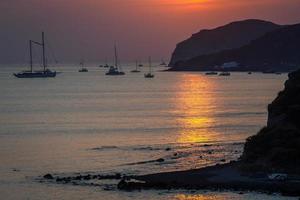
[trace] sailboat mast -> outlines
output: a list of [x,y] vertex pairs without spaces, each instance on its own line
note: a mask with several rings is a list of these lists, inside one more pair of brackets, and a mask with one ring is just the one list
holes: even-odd
[[152,69],[151,56],[149,58],[149,73],[152,73]]
[[30,49],[30,71],[33,72],[33,65],[32,52],[32,42],[30,39],[29,43]]
[[46,70],[46,65],[45,50],[45,45],[44,32],[42,32],[42,42],[43,56],[43,61],[44,73]]
[[136,60],[136,71],[138,71],[138,60]]
[[117,48],[115,44],[114,48],[115,54],[115,67],[118,68],[118,59]]

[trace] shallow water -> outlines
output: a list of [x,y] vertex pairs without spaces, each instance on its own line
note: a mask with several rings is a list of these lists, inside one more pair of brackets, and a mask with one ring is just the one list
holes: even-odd
[[[39,182],[39,176],[48,173],[59,175],[68,175],[78,173],[106,173],[143,174],[166,171],[190,169],[220,163],[223,158],[227,161],[238,158],[242,151],[244,140],[258,131],[266,122],[266,107],[282,88],[287,75],[233,73],[231,77],[206,76],[201,73],[156,72],[156,77],[152,80],[145,80],[142,74],[130,74],[130,67],[125,67],[128,75],[121,77],[109,77],[104,75],[105,69],[90,64],[88,73],[77,73],[78,68],[73,65],[63,65],[56,68],[63,73],[52,79],[16,79],[11,74],[23,68],[13,66],[3,66],[0,75],[0,92],[1,96],[0,109],[0,195],[6,199],[171,199],[177,200],[206,199],[285,199],[284,197],[250,193],[242,195],[230,192],[180,191],[148,191],[128,193],[115,190],[109,191],[104,190],[107,185],[115,187],[114,183],[101,183],[103,187],[60,185]],[[154,162],[161,157],[165,162]]]

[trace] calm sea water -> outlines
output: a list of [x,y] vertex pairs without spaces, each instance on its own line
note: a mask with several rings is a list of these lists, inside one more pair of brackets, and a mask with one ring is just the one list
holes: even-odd
[[[16,79],[11,74],[23,69],[19,66],[1,66],[0,79],[0,195],[0,199],[116,199],[147,199],[194,200],[211,199],[217,200],[226,199],[289,199],[279,196],[250,193],[242,195],[230,192],[219,193],[204,191],[148,191],[127,193],[115,190],[115,182],[102,182],[103,186],[93,187],[86,185],[73,186],[39,182],[39,177],[49,172],[61,176],[79,173],[108,173],[143,174],[167,171],[191,169],[219,163],[221,159],[237,159],[240,155],[246,138],[256,133],[266,122],[267,113],[266,107],[282,88],[287,75],[233,73],[231,77],[206,76],[201,73],[191,73],[159,72],[160,68],[156,68],[156,78],[149,80],[144,78],[143,73],[137,74],[128,73],[132,68],[129,63],[124,68],[128,75],[120,77],[111,77],[103,75],[107,70],[92,64],[87,66],[91,72],[85,73],[77,73],[78,67],[73,65],[61,65],[55,69],[63,72],[53,79]],[[164,163],[150,162],[160,158],[166,159]],[[104,190],[108,185],[113,189],[109,191]],[[141,68],[143,72],[148,68]]]

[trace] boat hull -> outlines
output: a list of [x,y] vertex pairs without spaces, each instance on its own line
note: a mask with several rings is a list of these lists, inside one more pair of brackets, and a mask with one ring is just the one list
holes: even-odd
[[45,72],[47,73],[41,72],[29,72],[31,73],[25,72],[27,73],[20,73],[14,74],[15,77],[20,78],[52,78],[56,77],[56,74],[58,73],[54,72]]
[[125,75],[125,73],[123,72],[115,72],[111,73],[109,72],[105,74],[109,76],[114,76]]
[[152,74],[145,74],[144,77],[147,78],[154,78],[154,75]]

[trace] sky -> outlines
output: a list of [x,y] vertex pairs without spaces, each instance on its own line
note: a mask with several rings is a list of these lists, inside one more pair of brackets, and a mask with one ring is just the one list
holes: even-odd
[[[202,29],[210,29],[234,21],[252,18],[272,21],[281,24],[289,24],[300,23],[300,0],[0,0],[0,63],[28,63],[28,40],[32,39],[39,42],[41,31],[45,31],[48,46],[49,60],[53,60],[52,50],[57,60],[63,63],[75,63],[83,59],[89,62],[99,62],[106,59],[111,60],[113,56],[113,45],[117,44],[119,55],[121,61],[145,60],[150,55],[156,60],[164,59],[168,61],[177,43],[187,38]],[[39,51],[35,47],[34,52]],[[49,52],[51,46],[52,51]]]

